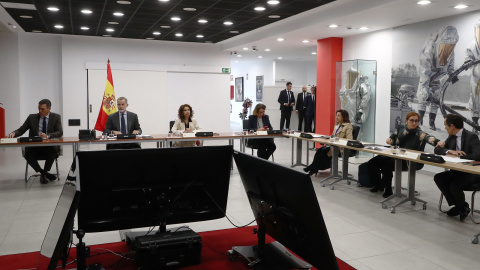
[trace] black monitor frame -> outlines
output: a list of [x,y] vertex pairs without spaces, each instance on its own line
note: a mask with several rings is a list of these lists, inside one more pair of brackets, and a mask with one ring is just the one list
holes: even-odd
[[[258,243],[256,247],[236,247],[232,248],[231,254],[244,253],[251,258],[251,264],[261,264],[270,269],[288,269],[292,268],[309,269],[309,266],[301,261],[291,262],[290,258],[295,256],[284,255],[288,253],[283,245],[314,266],[319,269],[338,269],[338,265],[311,179],[307,174],[286,167],[254,156],[235,151],[234,158],[254,215],[259,228],[257,231]],[[277,241],[266,245],[264,234],[268,234]],[[286,265],[288,261],[292,265]]]
[[168,224],[174,224],[210,220],[225,217],[232,160],[233,146],[221,146],[148,149],[138,149],[103,151],[82,151],[77,153],[77,177],[81,193],[81,198],[78,210],[78,227],[86,232],[97,232],[156,226],[163,228]]

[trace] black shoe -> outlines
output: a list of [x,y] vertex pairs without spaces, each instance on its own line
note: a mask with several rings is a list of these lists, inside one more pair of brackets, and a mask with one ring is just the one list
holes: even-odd
[[384,197],[382,198],[387,198],[391,196],[392,194],[393,196],[393,192],[391,186],[390,188],[386,188],[385,191],[382,196]]
[[383,188],[381,188],[374,186],[374,187],[370,189],[370,192],[374,193],[379,191],[383,191]]
[[460,210],[459,216],[460,214],[460,221],[462,221],[468,216],[470,212],[470,208],[466,207],[466,208],[461,211]]
[[308,173],[310,177],[311,176],[312,176],[314,173],[316,177],[318,172],[319,171],[311,171]]
[[57,179],[56,175],[46,172],[45,175],[45,176],[48,180],[52,181]]
[[49,179],[48,181],[45,175],[45,174],[42,173],[40,176],[40,182],[41,184],[45,184],[49,183]]
[[457,207],[453,206],[455,207],[453,207],[446,212],[447,215],[450,216],[457,216],[461,213],[460,212]]
[[309,168],[308,167],[304,167],[306,168],[303,168],[304,172],[309,172]]

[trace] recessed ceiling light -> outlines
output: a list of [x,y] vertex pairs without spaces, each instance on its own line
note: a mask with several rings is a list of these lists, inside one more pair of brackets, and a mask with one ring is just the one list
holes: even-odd
[[172,27],[167,25],[163,25],[159,27],[163,28],[167,29]]
[[280,15],[270,15],[267,17],[274,19],[280,18]]
[[58,29],[63,29],[64,28],[63,25],[55,25],[54,27]]
[[249,48],[245,47],[244,46],[243,50],[249,50]]
[[82,12],[80,13],[86,14],[90,14],[93,12],[90,10],[85,9],[80,11]]
[[332,24],[328,26],[331,28],[336,28],[339,26],[335,24]]
[[237,57],[242,57],[242,55],[238,54]]
[[460,4],[453,7],[456,9],[463,9],[468,7],[469,6],[462,4]]
[[182,19],[179,17],[171,17],[171,20],[174,21],[179,21]]
[[280,1],[273,0],[266,2],[271,5],[275,5],[280,3]]
[[124,16],[124,14],[120,12],[114,12],[113,15],[116,16]]
[[120,23],[116,22],[108,22],[108,24],[114,25],[118,25]]
[[21,15],[20,18],[29,19],[34,18],[32,16],[26,15]]
[[184,11],[190,11],[191,12],[196,11],[196,8],[186,7],[188,8],[183,8]]
[[312,55],[316,55],[318,53],[314,52],[311,52]]
[[184,36],[183,35],[182,33],[176,33],[175,36],[180,37]]
[[226,21],[225,20],[224,25],[231,25],[234,23],[230,21]]
[[59,8],[55,7],[48,7],[47,9],[50,11],[55,11],[53,12],[59,11]]
[[420,5],[427,5],[431,3],[431,1],[425,0],[421,0],[423,1],[418,1],[417,4]]
[[84,30],[89,30],[89,27],[83,26],[79,29]]
[[279,60],[284,59],[282,57],[278,57]]
[[198,38],[203,38],[204,36],[200,34],[195,36]]
[[229,32],[233,34],[237,34],[240,32],[236,30],[232,30],[232,31]]
[[127,5],[132,3],[130,1],[126,1],[120,0],[116,2],[119,4]]
[[148,40],[153,40],[155,38],[149,37],[145,38]]
[[304,40],[301,42],[305,43],[309,43],[311,41],[307,40]]
[[284,41],[284,38],[277,38],[277,41],[281,42]]
[[370,28],[366,27],[361,27],[358,29],[363,30],[368,30]]
[[255,7],[254,10],[259,11],[264,11],[265,9],[265,7],[264,7],[258,6],[260,7]]
[[263,58],[263,56],[258,56],[258,58]]
[[265,51],[267,52],[272,51],[270,49],[266,48]]
[[201,19],[197,21],[200,23],[207,23],[208,21],[204,19]]
[[103,35],[103,37],[111,37],[111,35]]
[[113,32],[116,31],[112,28],[106,28],[106,31],[109,32]]
[[161,33],[157,31],[152,33],[154,34],[152,35],[160,35]]
[[158,0],[161,2],[169,2],[171,0]]
[[37,30],[32,30],[33,33],[41,33],[43,31]]

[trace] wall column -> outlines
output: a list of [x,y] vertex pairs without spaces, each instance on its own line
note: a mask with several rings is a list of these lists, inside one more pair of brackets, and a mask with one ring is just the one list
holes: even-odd
[[331,134],[334,125],[335,103],[335,79],[336,62],[342,61],[343,38],[336,38],[332,37],[332,38],[317,40],[317,69],[316,116],[315,121],[316,133],[327,135]]

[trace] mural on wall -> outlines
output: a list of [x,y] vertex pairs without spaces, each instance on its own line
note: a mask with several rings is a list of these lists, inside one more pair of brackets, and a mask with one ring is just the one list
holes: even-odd
[[262,76],[256,76],[256,102],[262,102],[263,100],[263,93],[264,77]]
[[[479,134],[478,122],[480,114],[480,12],[474,12],[466,15],[449,17],[395,28],[393,32],[393,49],[391,92],[391,105],[390,132],[394,132],[400,125],[405,125],[405,115],[412,111],[416,111],[420,116],[420,127],[428,133],[442,140],[446,139],[448,135],[444,128],[444,115],[451,113],[457,113],[463,117],[466,129],[475,131]],[[429,151],[433,149],[425,149]]]
[[244,90],[243,77],[238,77],[236,78],[235,79],[235,102],[243,102],[244,100],[243,95],[244,97]]

